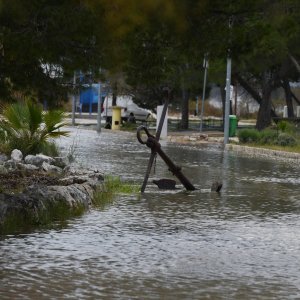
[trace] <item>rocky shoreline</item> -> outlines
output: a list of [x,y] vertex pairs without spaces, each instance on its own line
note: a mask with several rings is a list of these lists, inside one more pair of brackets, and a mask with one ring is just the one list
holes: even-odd
[[[103,187],[104,177],[99,171],[87,170],[76,170],[71,168],[67,163],[67,159],[62,157],[54,158],[40,154],[36,155],[29,155],[23,158],[22,153],[18,150],[14,150],[11,155],[10,159],[1,154],[0,163],[0,175],[4,178],[1,183],[2,184],[13,175],[16,187],[2,187],[3,191],[0,194],[0,233],[7,233],[14,232],[23,227],[32,227],[68,217],[79,215],[91,207],[96,189]],[[34,181],[25,181],[29,178],[34,179]]]

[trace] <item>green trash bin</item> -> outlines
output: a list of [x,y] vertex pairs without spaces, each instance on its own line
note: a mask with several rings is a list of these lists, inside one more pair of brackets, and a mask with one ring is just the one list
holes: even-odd
[[229,137],[234,137],[236,134],[237,124],[237,122],[238,124],[236,115],[229,115]]

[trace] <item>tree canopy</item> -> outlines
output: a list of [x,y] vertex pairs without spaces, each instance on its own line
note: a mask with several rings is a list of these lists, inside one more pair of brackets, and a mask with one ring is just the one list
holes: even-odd
[[225,84],[226,55],[233,57],[233,75],[252,95],[261,105],[263,113],[259,115],[260,128],[267,126],[271,117],[271,90],[282,85],[288,93],[288,82],[298,80],[300,68],[299,22],[300,6],[298,0],[277,0],[273,1],[259,0],[232,0],[228,1],[216,0],[146,0],[142,1],[132,0],[34,0],[27,2],[20,0],[1,0],[0,5],[0,93],[1,99],[14,97],[18,92],[34,94],[41,99],[54,99],[65,92],[75,70],[94,72],[96,77],[100,67],[104,71],[106,78],[117,87],[117,81],[125,81],[130,90],[150,107],[161,101],[163,87],[169,86],[176,96],[201,94],[202,82],[202,63],[204,54],[208,54],[210,59],[210,81],[220,84]]

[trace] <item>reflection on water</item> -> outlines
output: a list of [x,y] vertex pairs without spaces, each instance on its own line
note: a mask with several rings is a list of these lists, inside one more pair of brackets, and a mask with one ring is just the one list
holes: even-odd
[[[66,226],[60,229],[38,230],[34,233],[6,237],[0,241],[0,299],[237,299],[300,299],[300,217],[300,193],[298,167],[273,161],[244,158],[223,151],[214,146],[194,147],[163,144],[164,150],[177,163],[183,167],[183,173],[200,189],[193,192],[180,191],[160,191],[150,183],[143,195],[120,196],[110,205],[101,210],[95,209],[81,217],[70,220]],[[150,151],[138,143],[131,134],[107,133],[98,134],[85,130],[73,133],[78,140],[75,153],[78,165],[88,166],[141,183]],[[170,176],[164,163],[157,159],[156,174],[151,179]],[[222,179],[223,187],[221,194],[209,192],[211,181]],[[63,139],[61,144],[65,153],[74,141]]]

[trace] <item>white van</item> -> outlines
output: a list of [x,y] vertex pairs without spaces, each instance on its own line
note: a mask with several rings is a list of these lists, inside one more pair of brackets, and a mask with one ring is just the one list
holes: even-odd
[[[136,120],[145,121],[151,116],[151,111],[146,109],[141,108],[136,104],[133,101],[131,96],[117,96],[117,106],[121,107],[121,117],[123,121],[127,121],[130,114],[132,112]],[[109,95],[105,97],[105,98],[102,105],[102,117],[107,120],[106,121],[107,123],[111,123],[112,117],[112,95]]]

